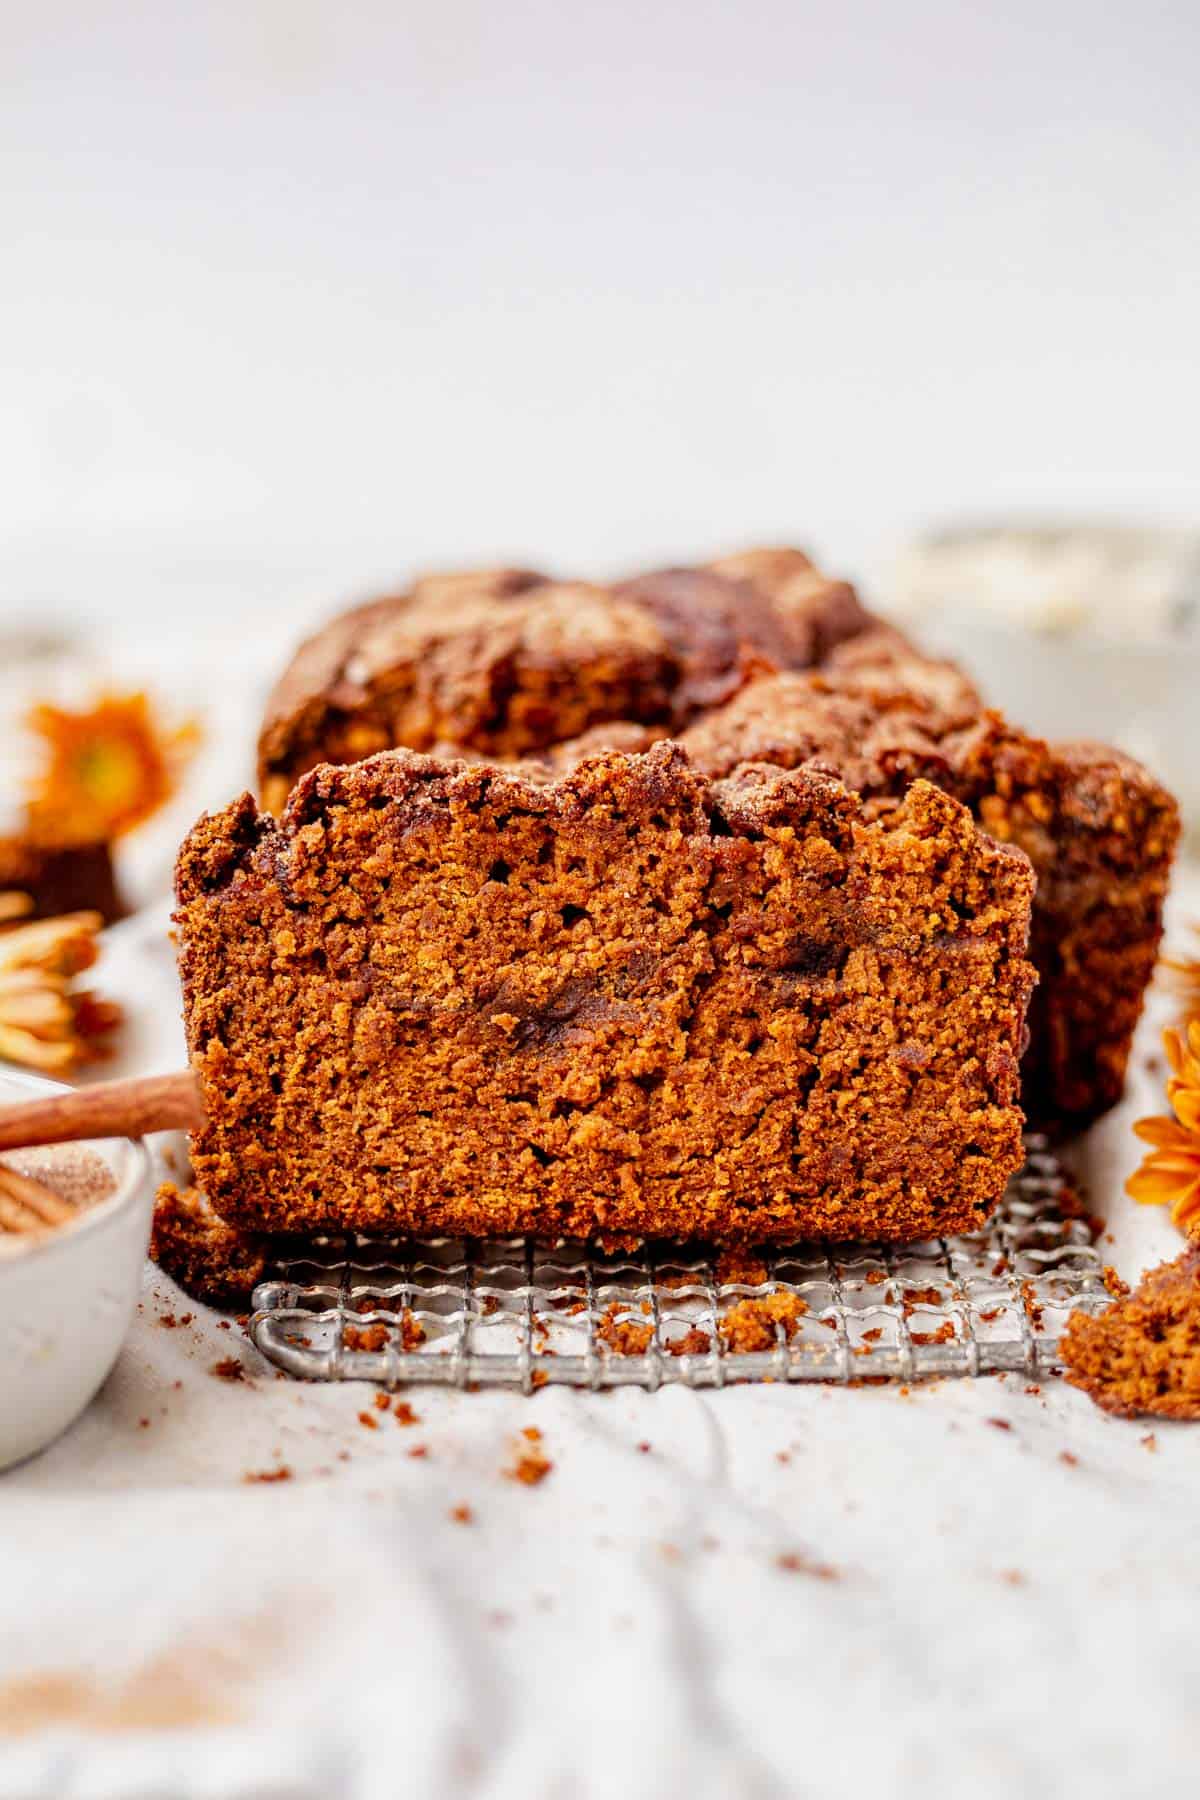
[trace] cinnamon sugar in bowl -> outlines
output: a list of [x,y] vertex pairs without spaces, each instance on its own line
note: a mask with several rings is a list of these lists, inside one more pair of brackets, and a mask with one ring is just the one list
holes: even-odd
[[[111,1139],[4,1153],[0,1163],[64,1201],[62,1221],[22,1231],[0,1228],[0,1470],[42,1449],[76,1420],[109,1374],[130,1326],[140,1292],[154,1192],[148,1154],[141,1140]],[[0,1074],[0,1107],[62,1091],[59,1084],[6,1071]]]

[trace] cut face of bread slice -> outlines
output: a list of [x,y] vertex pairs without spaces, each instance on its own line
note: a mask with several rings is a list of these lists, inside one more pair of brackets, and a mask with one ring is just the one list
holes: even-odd
[[249,797],[196,826],[180,853],[177,910],[189,1051],[204,1088],[209,1125],[194,1141],[195,1177],[223,1216],[260,1231],[359,1229],[620,1240],[666,1237],[758,1242],[816,1238],[916,1239],[979,1225],[1022,1157],[1017,1075],[1033,973],[1024,956],[1034,880],[1027,857],[980,834],[965,807],[921,779],[877,820],[840,781],[816,771],[741,764],[711,781],[673,744],[642,754],[604,753],[563,774],[472,766],[400,751],[310,773],[294,792],[281,822],[258,813]]

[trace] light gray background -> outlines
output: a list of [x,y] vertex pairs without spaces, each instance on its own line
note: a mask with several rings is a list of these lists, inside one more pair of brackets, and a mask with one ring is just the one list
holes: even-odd
[[514,555],[585,573],[767,537],[800,539],[851,572],[885,567],[887,549],[913,527],[956,514],[1064,507],[1190,520],[1200,491],[1198,10],[1189,4],[1030,3],[659,4],[422,0],[422,4],[57,5],[0,0],[0,603],[5,615],[50,609],[143,627],[196,606],[193,633],[322,608],[417,564]]

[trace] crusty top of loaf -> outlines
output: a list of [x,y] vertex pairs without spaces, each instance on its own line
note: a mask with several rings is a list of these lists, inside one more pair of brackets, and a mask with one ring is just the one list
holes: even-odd
[[427,750],[444,735],[498,756],[538,749],[620,715],[672,730],[723,701],[760,673],[817,665],[875,623],[846,583],[825,578],[799,550],[756,551],[706,567],[660,570],[607,587],[554,582],[529,570],[497,569],[423,578],[403,593],[370,602],[336,618],[301,647],[268,700],[259,746],[261,780],[274,770],[296,773],[329,750],[329,731],[375,709],[377,736],[359,749],[381,748],[394,728],[407,746]]

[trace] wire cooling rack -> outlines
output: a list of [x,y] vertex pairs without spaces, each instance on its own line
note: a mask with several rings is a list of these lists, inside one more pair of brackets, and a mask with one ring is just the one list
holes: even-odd
[[979,1233],[904,1246],[799,1246],[762,1253],[722,1253],[650,1245],[637,1254],[606,1255],[576,1244],[543,1249],[521,1238],[483,1241],[349,1237],[306,1240],[282,1250],[273,1277],[257,1287],[249,1329],[257,1348],[282,1371],[309,1379],[515,1387],[528,1391],[552,1383],[597,1389],[621,1385],[720,1386],[730,1381],[912,1379],[1017,1370],[1035,1376],[1056,1370],[1058,1337],[1072,1308],[1096,1313],[1107,1303],[1101,1259],[1066,1175],[1040,1139],[1029,1140],[1027,1160],[988,1226]]

